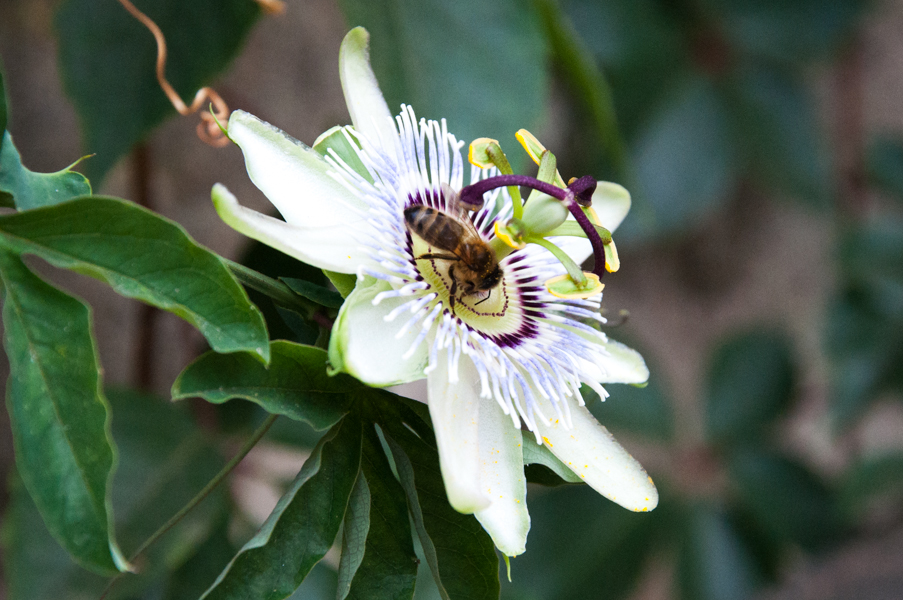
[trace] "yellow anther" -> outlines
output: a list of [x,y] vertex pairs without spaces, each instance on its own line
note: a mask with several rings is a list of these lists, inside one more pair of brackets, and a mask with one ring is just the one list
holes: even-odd
[[468,156],[468,161],[473,165],[483,169],[495,166],[487,150],[488,146],[492,144],[498,145],[498,141],[490,138],[478,138],[470,144]]
[[540,164],[541,156],[546,149],[538,140],[534,135],[525,129],[520,129],[515,135],[520,144],[522,145],[532,160],[538,165]]
[[525,248],[527,244],[522,241],[517,241],[508,229],[498,220],[494,224],[494,229],[497,238],[502,240],[507,245],[515,249],[521,249]]
[[613,238],[609,243],[604,245],[605,257],[605,267],[607,272],[616,272],[620,266],[617,250]]
[[598,276],[592,273],[584,272],[586,279],[586,285],[578,287],[568,274],[564,274],[553,278],[545,282],[546,288],[553,296],[564,299],[586,299],[602,293],[604,286],[600,281]]

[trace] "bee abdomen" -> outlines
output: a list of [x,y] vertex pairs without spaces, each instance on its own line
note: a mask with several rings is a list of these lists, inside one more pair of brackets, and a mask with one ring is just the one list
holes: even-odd
[[409,228],[431,245],[450,252],[455,252],[459,241],[466,232],[463,226],[454,219],[436,209],[422,205],[412,205],[404,210],[405,221]]

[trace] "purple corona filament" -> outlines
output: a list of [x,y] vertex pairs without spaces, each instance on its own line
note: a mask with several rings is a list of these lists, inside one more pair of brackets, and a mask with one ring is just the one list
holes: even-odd
[[581,208],[581,206],[590,206],[592,195],[596,187],[596,181],[590,176],[584,176],[575,180],[566,188],[561,188],[528,176],[518,175],[500,175],[487,178],[465,187],[460,192],[460,199],[468,204],[481,205],[483,194],[499,187],[520,186],[534,189],[562,201],[586,234],[592,246],[595,261],[593,273],[600,278],[605,274],[605,258],[604,245],[598,233]]

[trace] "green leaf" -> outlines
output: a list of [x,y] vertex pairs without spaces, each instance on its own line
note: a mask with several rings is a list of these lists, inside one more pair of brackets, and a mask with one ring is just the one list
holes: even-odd
[[17,468],[48,528],[61,545],[85,567],[107,575],[126,569],[127,565],[113,537],[110,497],[110,478],[116,459],[110,435],[108,406],[100,388],[100,368],[91,329],[90,310],[86,305],[49,285],[31,273],[16,255],[0,249],[0,277],[3,283],[3,310],[4,344],[11,365],[7,389],[7,403],[13,435]]
[[[58,7],[55,22],[63,81],[79,115],[85,147],[88,152],[98,154],[86,167],[90,179],[99,181],[114,163],[167,118],[176,114],[155,79],[156,46],[152,34],[120,5],[97,0],[67,0]],[[171,2],[145,0],[134,3],[158,24],[166,38],[168,49],[167,77],[186,104],[190,104],[197,91],[225,69],[236,55],[260,12],[258,4],[250,0],[198,0],[190,2]]]
[[198,547],[192,556],[167,579],[164,600],[196,600],[223,569],[237,550],[229,539],[228,520],[223,519],[204,542]]
[[449,504],[440,472],[435,440],[428,426],[398,398],[387,392],[375,391],[370,402],[373,410],[380,413],[378,421],[386,437],[420,542],[441,596],[445,600],[496,600],[499,595],[498,560],[492,540],[474,517],[455,512]]
[[700,504],[691,507],[686,515],[680,542],[677,568],[679,596],[682,600],[744,600],[751,597],[760,582],[760,576],[749,550],[743,542],[735,528],[721,509]]
[[720,346],[713,357],[709,371],[706,401],[706,430],[710,440],[723,443],[735,442],[741,439],[755,439],[761,434],[761,430],[788,407],[792,398],[794,379],[794,367],[792,354],[789,344],[783,335],[776,332],[758,331],[732,337]]
[[665,96],[665,100],[657,113],[648,119],[639,133],[633,146],[634,165],[638,179],[636,219],[628,219],[620,231],[620,235],[654,234],[675,236],[696,225],[702,217],[722,204],[736,175],[736,164],[729,133],[729,119],[725,106],[712,84],[701,78],[697,77],[680,82]]
[[749,512],[763,532],[772,539],[779,542],[795,542],[810,550],[825,544],[839,533],[839,522],[833,497],[824,484],[810,471],[800,464],[783,457],[758,450],[744,449],[733,453],[728,462],[730,482],[742,504]]
[[340,308],[344,301],[342,295],[306,280],[291,278],[281,278],[282,281],[297,294],[313,302],[329,308]]
[[617,432],[622,431],[633,433],[655,441],[666,442],[672,440],[674,425],[672,408],[657,380],[654,376],[645,387],[612,384],[605,387],[612,395],[604,401],[599,401],[597,394],[587,386],[582,386],[581,391],[587,406],[597,419],[607,427]]
[[70,170],[71,166],[58,172],[45,174],[32,172],[22,165],[20,156],[8,131],[2,134],[3,142],[0,148],[0,194],[10,194],[17,210],[25,210],[58,204],[79,196],[90,195],[92,191],[87,178],[79,173]]
[[[362,451],[362,471],[358,479],[360,507],[352,515],[351,504],[345,520],[345,537],[340,572],[338,600],[358,598],[364,600],[399,600],[413,597],[417,571],[417,559],[414,551],[404,491],[393,474],[375,430],[369,425],[364,432]],[[346,556],[349,563],[346,568]]]
[[332,272],[332,271],[323,270],[323,273],[327,276],[330,281],[336,288],[343,298],[345,298],[352,292],[356,285],[357,281],[356,275],[350,274]]
[[736,47],[738,52],[750,54],[760,58],[783,61],[795,64],[838,52],[843,42],[852,35],[864,9],[869,4],[860,0],[850,0],[826,3],[819,0],[706,0],[701,4],[712,12],[709,18],[716,19],[729,44]]
[[574,96],[583,103],[592,121],[598,143],[604,147],[609,160],[616,170],[617,178],[623,180],[628,178],[627,152],[619,129],[611,87],[599,67],[593,55],[555,0],[539,0],[537,4],[553,54],[560,66],[564,78],[573,89]]
[[846,517],[855,521],[870,513],[870,509],[877,500],[891,500],[895,505],[899,505],[899,500],[903,493],[903,452],[898,451],[864,458],[850,466],[844,476],[839,493],[839,500]]
[[[903,325],[889,319],[884,309],[885,303],[876,298],[874,290],[857,286],[848,286],[830,303],[827,320],[826,349],[831,365],[830,373],[831,387],[831,416],[835,427],[849,427],[864,414],[869,405],[885,391],[892,387],[893,380],[899,376],[899,368],[903,346]],[[903,388],[903,383],[897,381],[897,389]]]
[[367,539],[369,535],[372,497],[365,476],[359,473],[350,497],[343,524],[343,535],[341,557],[338,573],[338,581],[337,600],[344,600],[348,595],[354,578],[363,561]]
[[[402,0],[341,0],[339,4],[350,26],[364,25],[371,33],[371,62],[391,111],[404,102],[416,108],[419,117],[448,120],[449,130],[465,143],[481,136],[502,140],[503,147],[514,144],[514,133],[521,128],[534,129],[543,122],[547,82],[545,43],[533,5],[515,0],[482,1]],[[510,158],[516,172],[525,157],[521,152],[510,152]]]
[[268,369],[247,355],[223,355],[211,352],[201,356],[182,372],[173,385],[172,394],[173,399],[200,397],[212,403],[221,404],[233,398],[242,398],[256,403],[271,413],[284,415],[309,424],[318,430],[327,429],[339,421],[350,409],[352,392],[363,387],[360,383],[344,374],[331,377],[326,374],[327,355],[323,349],[284,341],[273,341],[270,347],[271,362]]
[[549,450],[547,446],[534,443],[531,437],[526,436],[522,447],[524,466],[544,467],[546,469],[526,468],[525,472],[530,482],[545,485],[558,485],[562,483],[583,483],[583,479],[563,463]]
[[877,303],[874,307],[887,319],[903,324],[903,220],[895,215],[880,215],[872,218],[845,232],[841,238],[839,257],[843,275],[846,280],[865,290]]
[[733,74],[730,87],[733,101],[729,103],[736,120],[737,138],[743,141],[738,147],[746,153],[752,180],[778,189],[819,208],[826,208],[832,191],[832,178],[825,144],[816,114],[816,104],[804,82],[797,76],[762,67],[753,68],[745,67]]
[[903,201],[903,140],[883,134],[870,142],[867,155],[867,168],[870,180],[898,201]]
[[650,513],[634,513],[617,506],[586,486],[568,486],[551,490],[530,499],[531,527],[527,552],[511,561],[513,583],[505,586],[501,598],[533,598],[547,600],[565,600],[576,599],[611,600],[623,598],[634,588],[645,567],[649,556],[661,542],[664,533],[670,529],[663,506]]
[[320,561],[332,545],[343,519],[360,466],[361,456],[361,423],[353,417],[348,417],[335,426],[321,441],[307,460],[293,483],[256,535],[246,544],[203,597],[207,599],[250,598],[267,600],[287,597],[298,588],[315,564]]
[[215,351],[222,352],[250,351],[265,361],[269,358],[266,331],[262,316],[217,256],[196,244],[179,225],[127,201],[112,198],[91,197],[78,199],[59,205],[0,217],[0,242],[17,252],[36,254],[55,266],[74,270],[108,282],[118,294],[140,300],[176,314],[199,329]]
[[[115,417],[113,421],[113,435],[119,446],[119,466],[114,478],[112,502],[116,519],[116,530],[124,548],[135,548],[179,509],[219,471],[223,462],[217,451],[199,434],[186,406],[176,405],[157,397],[115,389],[107,391]],[[13,485],[10,508],[4,518],[3,556],[10,597],[19,600],[42,600],[59,597],[69,600],[96,600],[109,582],[108,578],[92,574],[78,566],[54,540],[43,524],[31,499],[20,485]],[[150,587],[161,588],[170,570],[176,569],[192,557],[226,519],[227,490],[218,489],[148,550],[140,562],[141,574],[129,574],[120,579],[107,598],[112,600],[138,598]],[[230,558],[229,553],[204,583],[208,585]],[[181,580],[176,576],[171,585]]]

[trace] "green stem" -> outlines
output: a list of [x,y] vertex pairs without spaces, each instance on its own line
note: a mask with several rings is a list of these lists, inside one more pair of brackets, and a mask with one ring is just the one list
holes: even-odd
[[550,251],[563,265],[566,269],[569,275],[578,287],[586,286],[587,280],[582,270],[561,248],[541,237],[528,237],[523,240],[529,243],[534,243],[543,247]]
[[[486,150],[488,155],[501,174],[506,175],[510,175],[514,174],[513,170],[506,156],[498,144],[492,143],[487,146]],[[523,211],[523,201],[518,186],[508,186],[508,190],[513,203],[513,217],[521,220]]]
[[[154,543],[180,521],[209,495],[234,469],[256,445],[264,436],[273,424],[279,415],[271,414],[254,432],[243,445],[236,455],[209,481],[205,487],[163,525],[152,534],[129,558],[129,563],[134,562],[139,557]],[[104,599],[115,583],[125,574],[121,573],[112,579],[100,596],[100,600]]]
[[246,286],[266,295],[282,306],[306,312],[314,309],[318,306],[311,303],[291,290],[286,284],[233,261],[220,257],[240,283]]

